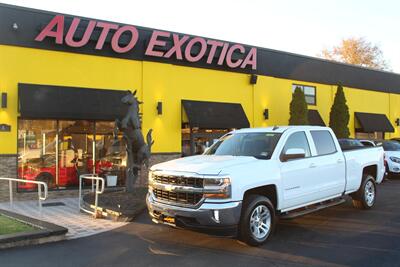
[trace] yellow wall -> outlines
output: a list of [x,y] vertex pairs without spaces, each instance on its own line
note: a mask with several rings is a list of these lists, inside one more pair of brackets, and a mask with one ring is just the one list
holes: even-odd
[[0,108],[0,123],[6,123],[11,125],[12,129],[11,133],[0,132],[0,154],[13,154],[17,153],[17,103],[18,83],[27,83],[82,87],[112,89],[141,89],[142,77],[142,63],[137,61],[126,60],[103,57],[89,56],[77,54],[7,46],[0,45],[0,91],[8,93],[8,106],[5,110]]
[[[241,103],[252,127],[280,125],[287,125],[289,117],[289,104],[291,100],[293,83],[316,86],[317,98],[317,106],[309,106],[310,109],[318,109],[325,123],[329,124],[329,114],[336,89],[336,85],[327,85],[262,76],[258,76],[257,85],[249,84],[250,75],[237,73],[179,66],[170,64],[138,61],[25,48],[0,45],[0,92],[8,92],[8,109],[0,109],[0,123],[12,124],[12,133],[0,132],[0,154],[17,154],[17,94],[18,83],[27,83],[67,86],[124,90],[138,90],[139,99],[145,101],[142,107],[143,117],[143,129],[145,134],[151,127],[154,132],[153,137],[155,141],[153,152],[181,152],[181,99]],[[345,92],[351,115],[349,126],[352,136],[354,136],[354,111],[386,114],[397,131],[386,138],[400,135],[394,122],[396,118],[400,117],[400,95],[383,93],[357,89],[345,88]],[[163,103],[163,115],[157,115],[156,105],[159,100]],[[264,108],[269,108],[269,120],[264,120],[263,113]]]
[[[181,99],[237,103],[241,103],[250,122],[252,125],[252,87],[249,83],[249,75],[204,69],[184,67],[170,64],[147,62],[143,62],[144,75],[143,80],[144,103],[143,110],[143,128],[146,133],[149,128],[153,128],[155,141],[154,148],[154,152],[181,152]],[[157,116],[156,105],[159,100],[163,103],[163,114]]]

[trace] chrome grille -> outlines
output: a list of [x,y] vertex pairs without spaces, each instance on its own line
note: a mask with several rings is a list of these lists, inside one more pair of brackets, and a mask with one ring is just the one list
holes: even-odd
[[194,193],[174,192],[154,188],[153,191],[154,196],[158,199],[164,201],[170,202],[183,205],[189,205],[193,206],[200,202],[203,197],[203,193]]
[[203,186],[203,180],[205,179],[192,177],[174,176],[154,175],[154,178],[153,176],[154,181],[162,184],[166,184],[184,186],[191,186],[197,188],[202,188]]
[[175,175],[153,174],[152,178],[153,182],[152,182],[151,186],[155,199],[166,202],[173,205],[182,206],[192,207],[197,205],[203,198],[203,185],[204,179],[200,177],[190,177]]

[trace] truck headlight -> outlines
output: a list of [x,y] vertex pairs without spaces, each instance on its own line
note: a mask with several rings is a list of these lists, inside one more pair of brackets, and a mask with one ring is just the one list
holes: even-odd
[[222,199],[231,197],[231,183],[229,178],[205,178],[204,181],[204,197],[207,198]]
[[390,157],[390,160],[396,163],[400,163],[400,158],[396,157],[392,157],[394,156]]

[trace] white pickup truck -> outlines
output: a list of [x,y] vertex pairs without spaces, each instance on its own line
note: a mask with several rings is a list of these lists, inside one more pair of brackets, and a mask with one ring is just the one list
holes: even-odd
[[149,175],[149,191],[146,201],[153,222],[195,229],[205,229],[234,230],[240,239],[251,245],[260,245],[268,239],[273,231],[278,218],[292,218],[342,203],[345,195],[350,195],[356,208],[370,209],[376,201],[376,185],[382,181],[385,172],[384,153],[381,147],[367,147],[343,152],[331,128],[314,126],[287,126],[282,127],[258,128],[236,130],[222,137],[202,155],[183,158],[166,162],[152,166]]

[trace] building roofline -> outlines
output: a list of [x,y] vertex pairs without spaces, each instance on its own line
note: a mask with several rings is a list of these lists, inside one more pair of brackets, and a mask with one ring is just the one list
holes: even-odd
[[[395,72],[370,68],[362,66],[359,66],[311,56],[284,51],[241,43],[243,45],[249,47],[254,47],[258,49],[259,56],[264,53],[270,54],[275,54],[281,57],[290,57],[292,62],[287,62],[291,67],[304,64],[300,62],[296,62],[296,59],[302,61],[307,61],[308,66],[308,70],[302,70],[305,72],[318,69],[313,65],[323,64],[325,69],[336,68],[333,66],[343,67],[349,70],[351,69],[357,72],[356,77],[360,76],[360,72],[366,72],[365,76],[373,73],[380,76],[383,75],[386,77],[378,77],[382,79],[387,78],[388,74],[394,81],[388,86],[383,84],[381,88],[375,85],[365,86],[357,85],[357,83],[335,81],[342,78],[337,76],[335,79],[326,79],[326,77],[320,77],[316,79],[307,75],[298,74],[294,75],[286,73],[283,69],[283,67],[274,71],[279,73],[277,74],[267,68],[260,71],[266,74],[257,71],[224,69],[218,68],[219,70],[223,70],[237,72],[251,73],[295,80],[310,82],[330,84],[330,85],[342,83],[343,86],[378,91],[384,91],[388,90],[395,93],[400,93],[400,74]],[[39,15],[52,15],[61,14],[70,17],[78,17],[86,20],[90,20],[95,18],[85,17],[62,13],[8,4],[0,3],[0,8],[5,8],[38,14]],[[159,30],[163,31],[163,29],[157,29],[133,25],[142,31],[151,32],[154,30]],[[131,25],[129,24],[99,19],[95,19],[101,21],[115,23],[123,25]],[[209,39],[232,43],[233,42],[212,38]],[[182,35],[183,33],[169,31],[167,32],[176,33]],[[79,51],[72,51],[76,53],[86,53]],[[194,67],[206,67],[204,66],[198,66],[191,64]],[[198,36],[196,35],[186,34],[190,36]],[[271,61],[267,57],[266,62]],[[208,38],[205,36],[199,36],[199,37]],[[4,44],[3,43],[0,39],[0,44]],[[49,49],[43,47],[40,49]],[[175,62],[170,62],[173,63],[180,64]]]
[[[285,54],[292,56],[300,57],[308,59],[326,62],[328,63],[352,67],[359,69],[363,69],[378,72],[400,75],[400,73],[394,72],[393,71],[376,69],[368,67],[351,64],[322,58],[301,54],[296,53],[288,51],[280,50],[258,46],[253,45],[246,43],[240,43],[240,44],[257,48],[257,49],[264,50],[276,53]],[[60,14],[60,13],[54,11],[50,11],[41,9],[26,7],[15,5],[10,4],[0,3],[0,6],[11,8],[18,9],[31,12],[43,13]],[[133,25],[139,27],[144,30],[148,30],[150,31],[154,30],[167,31],[172,33],[185,34],[193,36],[197,36],[205,38],[210,39],[233,43],[232,41],[220,39],[213,38],[206,36],[193,35],[191,34],[176,32],[172,30],[161,29],[157,28],[151,28],[144,26]],[[108,22],[128,25],[132,25],[125,22],[113,21],[88,17],[84,16],[79,16],[67,13],[63,13],[61,14],[73,17],[78,17],[90,20],[90,19],[94,19],[103,21]]]

